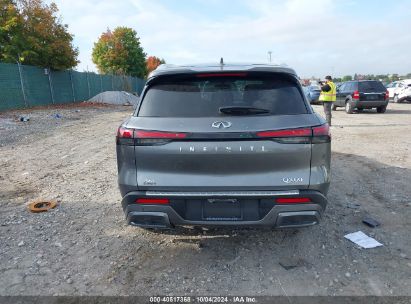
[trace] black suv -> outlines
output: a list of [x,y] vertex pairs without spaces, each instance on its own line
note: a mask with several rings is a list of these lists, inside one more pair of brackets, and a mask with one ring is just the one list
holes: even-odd
[[357,81],[351,81],[345,82],[338,88],[336,101],[333,105],[333,110],[335,110],[339,107],[345,107],[345,111],[349,114],[353,114],[354,110],[361,111],[364,109],[376,108],[378,113],[385,113],[389,100],[389,94],[384,85],[380,81],[372,80],[359,80]]

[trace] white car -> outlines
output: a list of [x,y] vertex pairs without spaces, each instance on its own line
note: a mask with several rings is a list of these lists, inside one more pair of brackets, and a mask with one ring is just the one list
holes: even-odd
[[401,81],[400,86],[396,89],[394,93],[393,100],[396,103],[406,101],[411,101],[411,79]]
[[390,83],[386,86],[388,93],[389,91],[389,98],[392,99],[394,98],[395,92],[399,87],[401,82],[402,81],[395,81]]

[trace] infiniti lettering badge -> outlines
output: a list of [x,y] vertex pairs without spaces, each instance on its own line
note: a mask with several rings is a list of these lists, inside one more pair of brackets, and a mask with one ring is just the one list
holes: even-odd
[[228,128],[232,126],[231,122],[225,121],[216,121],[212,123],[212,127],[217,128]]

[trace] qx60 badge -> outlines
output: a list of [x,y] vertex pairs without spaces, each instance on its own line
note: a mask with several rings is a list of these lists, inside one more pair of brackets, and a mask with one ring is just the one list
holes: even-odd
[[227,128],[231,127],[232,123],[227,121],[216,121],[212,123],[212,127],[221,129],[222,128]]
[[301,177],[286,177],[282,178],[282,180],[283,182],[288,184],[291,183],[299,183],[303,182],[303,178]]

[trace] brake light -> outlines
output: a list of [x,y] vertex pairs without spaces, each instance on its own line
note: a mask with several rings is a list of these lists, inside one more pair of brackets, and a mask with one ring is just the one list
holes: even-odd
[[207,77],[243,77],[247,76],[247,73],[205,73],[201,74],[197,74],[196,77],[202,78]]
[[312,128],[313,132],[313,136],[331,136],[330,131],[329,125],[327,124],[322,125],[317,127],[314,127]]
[[151,131],[135,130],[134,133],[135,138],[150,139],[179,139],[186,138],[188,134],[184,133],[167,132],[157,131]]
[[385,95],[385,100],[388,100],[389,98],[389,92],[387,89]]
[[286,130],[270,131],[266,131],[258,132],[257,135],[259,137],[269,137],[273,138],[278,137],[303,137],[312,136],[312,132],[311,128],[305,128],[303,129],[290,129]]
[[156,145],[165,144],[175,139],[183,139],[187,137],[186,133],[167,132],[159,131],[149,131],[132,129],[120,127],[117,133],[117,143],[121,145]]
[[354,91],[352,98],[355,100],[359,100],[360,99],[360,95],[358,90]]
[[121,127],[118,128],[117,136],[120,138],[133,138],[134,134],[133,136],[133,132],[134,130],[133,129],[129,129]]
[[311,201],[311,199],[310,198],[302,197],[298,197],[296,198],[276,198],[276,203],[281,204],[293,204],[306,203],[310,203]]
[[134,145],[134,130],[132,129],[121,127],[119,127],[117,132],[116,143],[120,145]]
[[134,201],[138,204],[168,204],[170,203],[169,199],[165,198],[139,198]]
[[330,142],[330,130],[328,124],[323,125],[311,128],[292,129],[272,131],[265,131],[257,132],[257,137],[264,138],[271,138],[271,139],[281,143],[297,144],[312,143],[323,143]]

